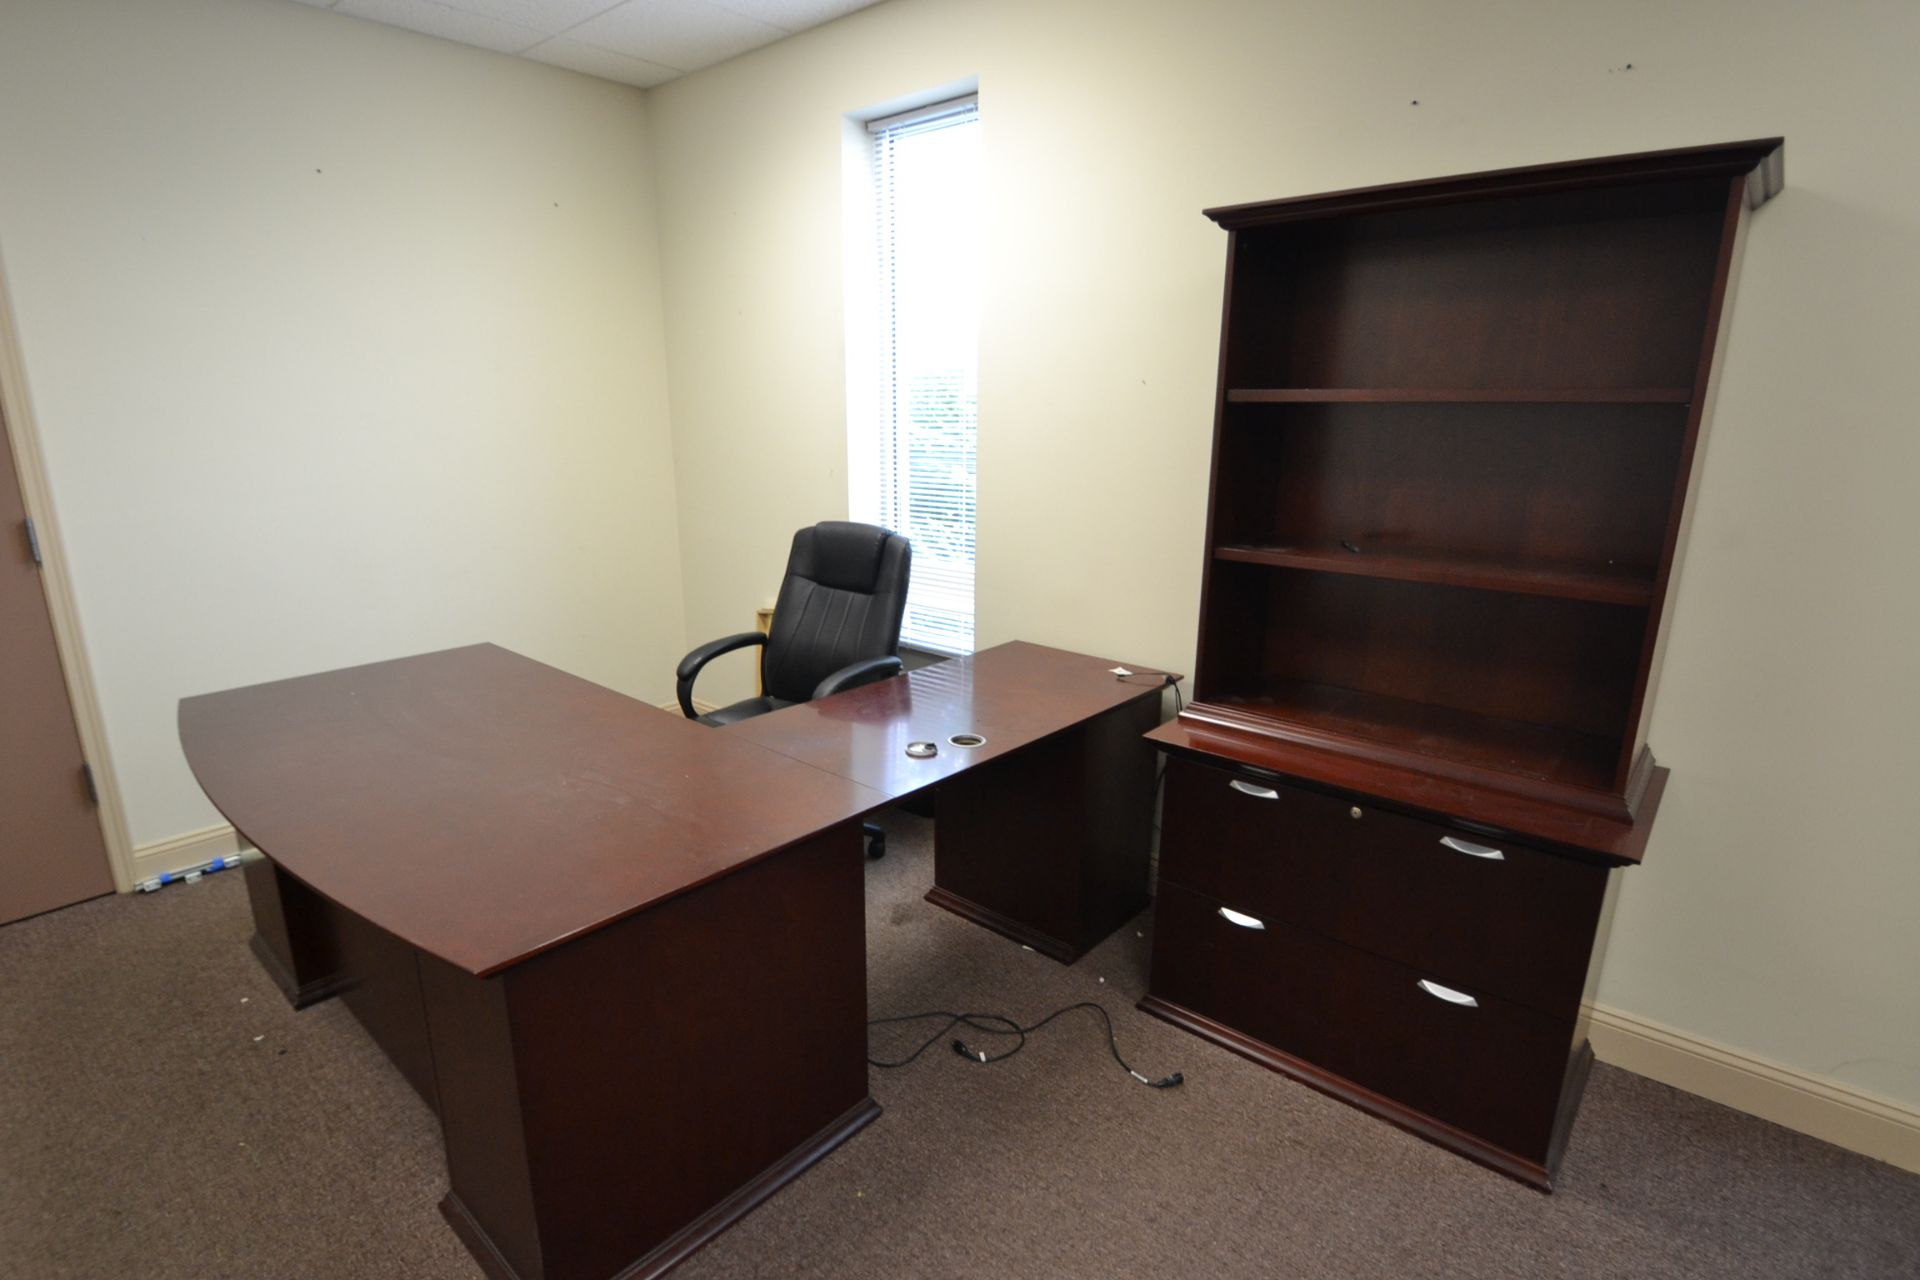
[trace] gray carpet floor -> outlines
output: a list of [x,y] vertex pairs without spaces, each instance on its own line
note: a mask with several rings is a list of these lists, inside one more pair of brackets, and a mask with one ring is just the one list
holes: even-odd
[[[869,1004],[875,1016],[943,1007],[999,1012],[1030,1021],[1066,1003],[1097,998],[1114,1014],[1123,1052],[1147,1076],[1184,1071],[1184,1088],[1148,1091],[1114,1066],[1094,1018],[1072,1013],[1038,1034],[1018,1058],[979,1068],[938,1047],[906,1069],[871,1073],[884,1116],[679,1269],[684,1280],[748,1277],[1920,1276],[1920,1178],[1603,1065],[1595,1069],[1555,1195],[1545,1198],[1134,1011],[1146,979],[1150,914],[1068,969],[921,902],[932,876],[929,824],[893,817],[893,853],[868,869]],[[435,1209],[445,1186],[435,1120],[337,1002],[293,1014],[247,952],[250,924],[241,877],[231,872],[148,896],[101,899],[0,930],[0,1277],[473,1277],[479,1273]],[[876,1056],[909,1046],[909,1031],[875,1037]]]

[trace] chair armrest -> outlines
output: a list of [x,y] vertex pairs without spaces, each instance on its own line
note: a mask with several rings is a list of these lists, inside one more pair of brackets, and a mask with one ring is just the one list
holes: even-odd
[[836,671],[825,678],[816,687],[810,697],[817,699],[899,674],[903,665],[898,656],[885,656],[860,661]]
[[689,652],[681,661],[676,672],[676,693],[679,704],[686,718],[695,719],[699,716],[692,702],[693,687],[700,671],[713,659],[726,653],[753,645],[765,645],[768,636],[758,631],[735,634],[708,642]]

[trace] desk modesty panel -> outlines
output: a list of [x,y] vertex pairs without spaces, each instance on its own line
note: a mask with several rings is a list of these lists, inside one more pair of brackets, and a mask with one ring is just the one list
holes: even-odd
[[815,769],[495,646],[483,644],[184,699],[178,712],[181,743],[199,784],[227,819],[282,870],[395,937],[476,976],[485,976],[735,870],[882,805],[886,798],[848,779]]

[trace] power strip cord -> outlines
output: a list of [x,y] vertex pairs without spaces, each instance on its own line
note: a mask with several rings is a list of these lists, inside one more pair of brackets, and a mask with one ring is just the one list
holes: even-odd
[[1111,1054],[1116,1063],[1136,1081],[1151,1088],[1164,1089],[1181,1085],[1185,1077],[1178,1071],[1159,1079],[1150,1079],[1132,1068],[1120,1054],[1111,1016],[1098,1002],[1079,1002],[1061,1008],[1032,1024],[1023,1026],[1003,1015],[966,1012],[931,1011],[870,1020],[869,1027],[936,1019],[944,1020],[940,1026],[904,1058],[889,1061],[868,1057],[869,1066],[891,1069],[908,1066],[956,1027],[964,1027],[986,1035],[1013,1037],[1016,1043],[998,1054],[974,1049],[958,1038],[951,1040],[951,1048],[959,1056],[981,1065],[988,1065],[1011,1057],[1025,1047],[1028,1036],[1069,1012],[1085,1009],[1095,1013],[1104,1025]]

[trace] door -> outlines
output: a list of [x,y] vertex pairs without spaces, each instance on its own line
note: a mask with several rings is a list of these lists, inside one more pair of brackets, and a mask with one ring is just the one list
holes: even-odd
[[45,596],[29,533],[23,497],[4,420],[0,417],[0,925],[112,891],[113,883]]

